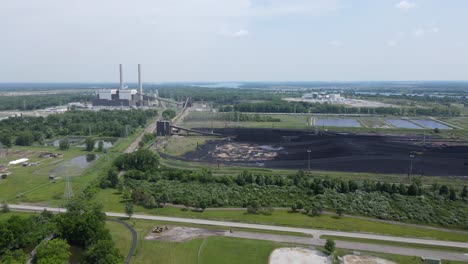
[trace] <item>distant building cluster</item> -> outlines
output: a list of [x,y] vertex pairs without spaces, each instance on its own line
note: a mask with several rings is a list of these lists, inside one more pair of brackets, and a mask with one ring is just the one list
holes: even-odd
[[322,101],[337,102],[343,101],[346,99],[339,94],[331,94],[320,92],[316,92],[314,93],[307,93],[302,96],[303,99],[314,100]]

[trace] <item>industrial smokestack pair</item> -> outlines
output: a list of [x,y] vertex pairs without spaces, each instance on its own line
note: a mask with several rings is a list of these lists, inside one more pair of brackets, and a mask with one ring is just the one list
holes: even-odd
[[[141,73],[141,64],[138,64],[138,77],[139,91],[141,97],[143,94],[142,86]],[[120,89],[122,90],[124,89],[123,76],[122,64],[119,64],[120,80]]]

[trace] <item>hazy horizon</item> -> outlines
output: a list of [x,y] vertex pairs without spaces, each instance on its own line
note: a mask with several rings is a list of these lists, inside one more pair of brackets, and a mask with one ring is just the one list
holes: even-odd
[[2,36],[0,82],[118,82],[118,63],[124,64],[124,80],[134,83],[137,79],[137,63],[143,64],[143,80],[149,82],[241,82],[280,81],[435,81],[445,80],[464,81],[468,78],[468,30],[466,13],[468,2],[461,0],[446,1],[432,0],[384,0],[380,1],[362,0],[293,0],[289,1],[271,0],[183,0],[175,2],[142,0],[137,1],[113,0],[91,1],[25,0],[4,2],[0,11],[0,32]]

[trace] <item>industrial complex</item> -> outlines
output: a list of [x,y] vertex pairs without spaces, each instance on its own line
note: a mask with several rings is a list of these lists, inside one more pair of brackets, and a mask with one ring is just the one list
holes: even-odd
[[93,102],[93,106],[118,106],[135,107],[146,106],[150,105],[150,101],[154,101],[156,98],[149,96],[145,96],[143,93],[143,86],[141,76],[141,64],[138,64],[138,90],[134,89],[130,89],[124,84],[123,77],[123,71],[122,64],[119,65],[120,81],[120,85],[119,89],[103,89],[96,92],[96,98]]

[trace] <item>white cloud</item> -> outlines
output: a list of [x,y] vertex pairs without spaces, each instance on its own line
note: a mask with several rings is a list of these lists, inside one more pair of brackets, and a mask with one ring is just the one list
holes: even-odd
[[407,0],[404,0],[400,2],[395,5],[396,8],[406,11],[411,9],[417,6],[416,5],[416,4],[411,2]]
[[221,33],[223,35],[231,37],[240,37],[247,36],[249,33],[250,32],[244,29],[239,29],[241,30],[234,31],[222,30]]
[[344,44],[340,41],[336,40],[333,40],[328,43],[332,46],[339,47],[343,45]]
[[419,28],[414,30],[413,33],[414,36],[418,37],[430,34],[435,34],[439,33],[440,29],[437,27],[432,27],[430,28]]
[[395,40],[391,40],[387,42],[387,46],[392,47],[394,47],[398,45],[398,42]]

